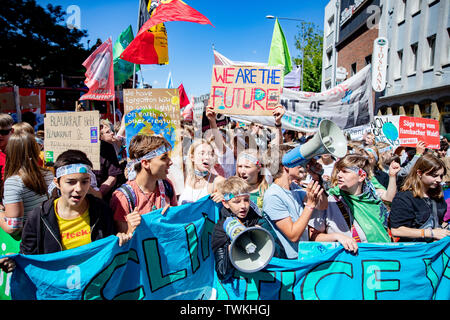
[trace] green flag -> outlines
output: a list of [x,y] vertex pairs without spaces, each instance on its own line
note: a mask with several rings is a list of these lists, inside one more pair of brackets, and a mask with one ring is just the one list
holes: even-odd
[[[114,74],[114,85],[119,85],[123,83],[130,78],[133,74],[134,68],[134,64],[119,58],[121,54],[129,44],[134,38],[131,25],[121,33],[118,38],[113,47],[113,52]],[[136,72],[140,70],[140,65],[136,65]]]
[[288,74],[292,69],[292,64],[288,46],[283,32],[279,23],[276,18],[270,50],[268,62],[268,66],[273,66],[284,65],[284,75]]

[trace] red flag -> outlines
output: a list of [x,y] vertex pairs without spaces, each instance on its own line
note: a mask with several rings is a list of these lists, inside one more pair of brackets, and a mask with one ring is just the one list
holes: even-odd
[[114,73],[113,56],[112,43],[111,39],[109,39],[103,43],[81,64],[87,69],[85,74],[86,78],[84,82],[89,89],[89,92],[83,95],[79,100],[94,100],[111,101],[115,99],[114,82]]
[[155,64],[158,60],[158,55],[154,47],[155,36],[150,32],[148,32],[149,29],[157,24],[169,21],[184,21],[202,24],[213,24],[206,17],[199,12],[180,0],[167,0],[162,2],[153,12],[150,19],[143,25],[134,39],[121,54],[120,58],[127,61],[138,64]]
[[180,103],[180,108],[182,108],[189,104],[190,102],[186,93],[183,85],[181,83],[179,87],[178,87]]

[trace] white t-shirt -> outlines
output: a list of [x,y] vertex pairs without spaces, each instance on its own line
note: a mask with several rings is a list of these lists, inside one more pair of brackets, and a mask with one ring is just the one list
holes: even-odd
[[47,188],[53,180],[53,173],[49,171],[46,171],[44,178],[47,186],[43,195],[38,194],[32,190],[25,186],[21,178],[17,175],[9,177],[5,180],[4,187],[3,204],[11,204],[16,203],[23,202],[24,208],[24,221],[25,223],[28,214],[36,207],[40,206],[42,202],[48,199],[47,194]]

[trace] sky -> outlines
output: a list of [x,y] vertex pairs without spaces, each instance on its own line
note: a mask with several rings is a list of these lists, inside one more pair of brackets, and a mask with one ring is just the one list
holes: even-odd
[[[175,88],[182,83],[189,97],[209,93],[214,59],[212,48],[231,60],[240,61],[260,62],[267,63],[275,20],[266,18],[267,15],[277,16],[288,43],[291,57],[297,57],[301,54],[295,47],[295,37],[298,32],[299,21],[285,20],[281,18],[299,19],[314,23],[319,29],[323,31],[324,9],[329,0],[226,0],[185,0],[184,2],[206,16],[214,26],[180,21],[166,22],[166,26],[168,41],[169,63],[165,65],[141,65],[142,73],[138,73],[146,83],[155,88],[165,88],[169,73],[171,73]],[[38,4],[44,7],[49,3],[60,6],[65,10],[72,5],[79,6],[81,15],[80,19],[81,29],[87,30],[88,36],[81,41],[86,47],[94,45],[99,37],[103,42],[110,36],[114,44],[120,33],[131,24],[135,36],[137,32],[137,24],[139,0],[54,0],[50,1],[36,0]]]

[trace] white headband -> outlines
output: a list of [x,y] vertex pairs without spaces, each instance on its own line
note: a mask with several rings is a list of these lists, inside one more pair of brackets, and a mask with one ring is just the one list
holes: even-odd
[[143,160],[150,160],[159,156],[163,154],[171,151],[171,149],[166,147],[165,143],[164,145],[163,145],[156,149],[151,151],[142,157],[137,159],[131,160],[129,161],[127,165],[128,175],[128,180],[134,180],[136,177],[135,165]]

